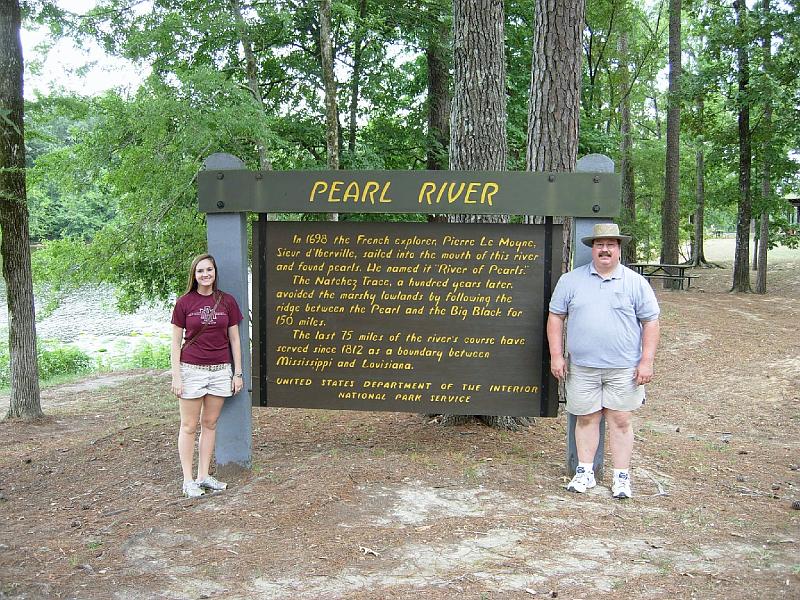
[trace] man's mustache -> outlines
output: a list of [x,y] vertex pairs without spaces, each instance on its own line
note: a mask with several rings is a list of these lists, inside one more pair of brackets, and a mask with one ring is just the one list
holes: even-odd
[[606,257],[610,257],[613,255],[609,252],[605,252],[601,251],[598,255],[599,257],[603,257],[608,256]]

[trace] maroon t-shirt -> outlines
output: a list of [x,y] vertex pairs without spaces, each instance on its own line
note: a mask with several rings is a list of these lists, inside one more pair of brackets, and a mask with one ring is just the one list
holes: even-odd
[[[208,296],[201,295],[195,289],[177,299],[171,322],[184,330],[184,340],[190,340],[207,323],[195,340],[181,351],[181,361],[189,364],[206,365],[233,363],[227,332],[228,327],[240,323],[243,317],[236,301],[231,295],[218,291]],[[217,295],[223,293],[221,301],[214,310]]]

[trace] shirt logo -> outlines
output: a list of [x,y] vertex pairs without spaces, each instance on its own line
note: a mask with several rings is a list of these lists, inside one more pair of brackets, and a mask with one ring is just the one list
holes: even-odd
[[206,306],[199,310],[199,314],[200,320],[202,325],[212,324],[216,323],[216,316],[217,318],[216,310],[212,307]]

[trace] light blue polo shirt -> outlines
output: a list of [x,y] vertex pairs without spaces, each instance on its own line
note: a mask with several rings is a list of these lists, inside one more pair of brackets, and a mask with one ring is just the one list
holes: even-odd
[[605,278],[599,274],[591,262],[561,276],[552,295],[549,307],[551,313],[567,316],[567,349],[571,363],[582,366],[600,368],[628,368],[637,366],[641,358],[641,322],[657,319],[660,313],[655,295],[649,283],[639,274],[620,264],[610,277]]

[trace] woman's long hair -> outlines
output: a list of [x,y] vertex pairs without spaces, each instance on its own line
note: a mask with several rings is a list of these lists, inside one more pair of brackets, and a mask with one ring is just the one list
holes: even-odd
[[215,271],[215,276],[212,288],[213,293],[218,292],[218,275],[216,262],[213,256],[207,253],[196,256],[193,260],[189,272],[188,282],[186,292],[187,294],[192,291],[197,289],[198,285],[195,274],[198,263],[207,259],[211,261]]

